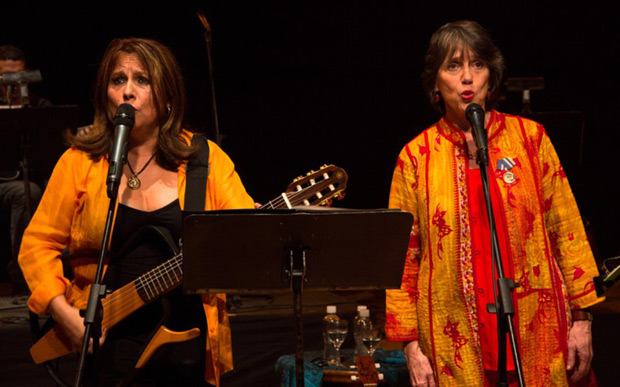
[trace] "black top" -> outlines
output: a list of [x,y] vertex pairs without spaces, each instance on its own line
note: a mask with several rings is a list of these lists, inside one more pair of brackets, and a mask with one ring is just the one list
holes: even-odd
[[[103,385],[117,385],[131,381],[132,385],[143,385],[147,386],[168,385],[205,385],[204,374],[206,355],[206,321],[200,295],[183,295],[182,288],[178,288],[163,297],[164,301],[156,300],[144,306],[109,330],[106,341],[102,347],[100,363],[103,369]],[[181,235],[182,221],[182,213],[178,199],[163,207],[151,212],[141,211],[119,203],[118,207],[111,247],[112,255],[103,282],[112,290],[117,289],[153,268],[171,258],[168,247],[162,238],[153,233],[144,234],[139,231],[144,226],[159,226],[168,229],[174,241],[178,241]],[[147,365],[138,371],[132,370],[145,345],[150,341],[150,335],[162,324],[174,331],[183,331],[197,327],[202,331],[199,337],[185,342],[165,345],[159,348]],[[131,247],[124,246],[136,232],[141,236]],[[163,320],[165,309],[169,309],[169,319]]]
[[[135,209],[119,203],[115,223],[111,249],[112,256],[105,275],[104,282],[110,289],[115,290],[132,281],[149,270],[172,258],[169,253],[164,241],[149,234],[144,238],[138,239],[134,245],[128,248],[124,244],[142,227],[149,225],[160,226],[169,230],[174,241],[178,241],[181,236],[182,224],[182,213],[178,198],[167,205],[157,210],[149,212]],[[174,330],[183,330],[199,327],[202,331],[207,326],[200,295],[183,295],[181,286],[166,296],[170,303],[171,309],[171,315],[165,325]],[[122,330],[125,334],[132,335],[151,330],[158,324],[162,316],[162,307],[160,302],[156,301],[145,306],[117,325],[114,330]],[[123,255],[117,255],[120,250],[124,251]]]
[[[174,241],[178,242],[181,236],[182,222],[182,213],[178,199],[163,207],[150,212],[138,210],[119,203],[116,217],[111,246],[112,257],[106,275],[106,283],[114,289],[121,287],[151,269],[171,258],[163,241],[152,237],[139,239],[131,247],[125,245],[142,227],[151,225],[163,227],[169,231]],[[120,250],[125,250],[123,256],[117,256]]]

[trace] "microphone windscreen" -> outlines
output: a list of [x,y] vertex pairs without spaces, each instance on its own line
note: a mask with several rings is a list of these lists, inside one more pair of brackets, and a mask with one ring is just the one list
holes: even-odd
[[135,111],[132,105],[126,103],[120,105],[117,110],[114,119],[114,123],[113,121],[114,126],[125,125],[123,126],[133,127],[135,115]]
[[466,109],[465,113],[467,120],[471,122],[474,117],[476,114],[480,114],[484,117],[484,111],[480,105],[475,103],[470,103]]

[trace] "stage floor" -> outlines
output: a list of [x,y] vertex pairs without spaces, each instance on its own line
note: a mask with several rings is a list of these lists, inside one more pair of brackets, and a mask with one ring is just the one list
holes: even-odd
[[[275,362],[279,356],[294,353],[295,346],[294,323],[292,315],[292,299],[290,293],[246,297],[228,297],[232,308],[231,321],[235,370],[224,376],[222,386],[279,386],[279,379],[274,369]],[[55,386],[54,382],[43,366],[37,366],[31,362],[28,351],[32,341],[28,323],[28,314],[23,297],[0,297],[0,386]],[[593,367],[601,386],[616,386],[616,369],[620,361],[620,335],[616,332],[620,326],[620,286],[609,291],[608,301],[592,309],[595,317],[593,328],[594,354]],[[338,304],[341,317],[352,318],[357,303],[368,304],[371,310],[382,314],[382,291],[353,293],[344,292],[334,293],[307,293],[304,297],[304,339],[307,350],[321,349],[321,320],[327,303]],[[69,381],[73,380],[74,366],[78,362],[68,355],[61,365],[61,374]],[[350,335],[343,348],[353,347]]]

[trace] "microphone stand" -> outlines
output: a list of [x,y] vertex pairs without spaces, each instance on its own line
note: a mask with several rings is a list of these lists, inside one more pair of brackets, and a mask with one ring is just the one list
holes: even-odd
[[211,105],[215,135],[215,141],[218,146],[222,147],[222,141],[225,136],[220,133],[219,126],[219,122],[216,103],[216,97],[215,92],[213,71],[212,56],[212,49],[211,28],[203,12],[199,11],[197,15],[204,29],[204,37],[206,45],[210,86],[211,98]]
[[[497,283],[499,290],[499,298],[495,294],[495,304],[487,304],[487,312],[496,314],[498,325],[498,386],[508,386],[507,379],[507,359],[506,336],[507,332],[510,339],[515,368],[520,387],[525,386],[520,358],[517,345],[515,329],[513,322],[514,310],[511,293],[518,285],[513,279],[505,278],[495,223],[490,192],[488,167],[489,163],[486,136],[486,131],[481,135],[477,135],[473,123],[472,130],[478,148],[477,157],[483,188],[491,238],[492,257],[497,269]],[[485,137],[483,139],[477,137]]]
[[[115,215],[117,198],[119,186],[119,180],[108,183],[107,195],[110,199],[108,211],[106,220],[98,265],[94,282],[91,286],[87,307],[88,308],[80,310],[80,314],[84,319],[85,330],[79,364],[76,373],[75,387],[79,387],[83,377],[85,362],[89,344],[91,337],[93,340],[93,374],[98,385],[101,385],[102,378],[100,377],[100,351],[99,340],[102,334],[101,327],[101,323],[103,316],[103,309],[101,301],[106,295],[106,285],[101,284],[103,272],[104,263],[108,253],[107,247],[110,239],[112,223]],[[126,158],[127,157],[123,156],[123,163],[116,167],[121,172]]]

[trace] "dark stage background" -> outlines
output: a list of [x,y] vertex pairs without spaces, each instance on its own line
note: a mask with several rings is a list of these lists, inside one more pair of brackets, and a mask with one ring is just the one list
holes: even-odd
[[[232,157],[248,191],[256,201],[265,202],[280,193],[293,178],[325,163],[337,164],[349,172],[349,186],[346,197],[334,205],[350,208],[377,208],[386,207],[391,176],[398,152],[405,143],[438,119],[426,100],[419,83],[423,57],[430,34],[445,22],[461,19],[475,19],[488,29],[505,55],[508,77],[545,77],[545,90],[532,92],[532,109],[537,112],[580,111],[586,121],[582,163],[572,151],[564,155],[567,171],[584,218],[590,222],[598,259],[616,255],[620,247],[620,199],[618,195],[618,144],[620,137],[616,114],[620,103],[620,64],[618,57],[620,15],[610,5],[571,5],[561,2],[553,8],[540,1],[478,2],[348,1],[289,2],[286,6],[275,2],[205,1],[196,6],[137,4],[99,5],[92,3],[67,8],[24,1],[17,5],[3,5],[0,27],[0,44],[14,44],[25,50],[31,69],[40,69],[45,80],[31,90],[57,104],[78,104],[82,125],[92,120],[92,85],[100,58],[111,38],[131,36],[154,38],[171,47],[182,67],[190,102],[190,126],[213,137],[213,130],[205,43],[196,10],[203,10],[212,27],[215,87],[224,150]],[[560,127],[554,129],[551,140],[570,149],[580,142],[579,136]],[[509,95],[498,110],[517,113],[520,108],[518,95]]]
[[[212,27],[215,84],[223,146],[234,161],[247,189],[257,201],[267,201],[279,193],[296,176],[327,162],[340,165],[350,173],[347,197],[336,205],[352,208],[386,207],[392,170],[398,152],[405,143],[438,118],[426,102],[419,81],[426,44],[432,32],[445,22],[466,18],[475,19],[488,28],[505,54],[509,77],[544,76],[546,90],[532,92],[533,111],[582,111],[586,120],[583,165],[567,170],[584,217],[590,220],[601,256],[615,255],[618,250],[619,218],[617,143],[620,138],[615,117],[618,101],[618,50],[620,15],[605,6],[543,6],[541,2],[486,2],[462,1],[452,5],[446,2],[365,2],[347,1],[293,2],[285,6],[270,2],[204,1],[193,7],[125,4],[66,8],[32,2],[3,6],[0,44],[15,44],[26,51],[31,68],[41,69],[45,81],[32,89],[57,104],[79,104],[82,124],[88,124],[92,117],[92,85],[100,57],[111,38],[133,36],[154,38],[170,46],[182,65],[189,97],[191,127],[212,135],[209,88],[205,43],[196,11],[203,9]],[[510,94],[499,110],[519,112],[518,96]],[[579,142],[578,137],[558,139],[563,133],[560,127],[555,141]]]

